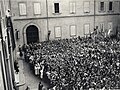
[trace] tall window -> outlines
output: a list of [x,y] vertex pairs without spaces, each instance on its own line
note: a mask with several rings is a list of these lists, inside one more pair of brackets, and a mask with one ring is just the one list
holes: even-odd
[[75,25],[71,25],[70,28],[70,36],[76,36],[76,26]]
[[59,13],[59,3],[54,3],[54,9],[55,13]]
[[100,23],[100,31],[103,32],[104,32],[104,23]]
[[1,1],[0,4],[0,9],[2,13]]
[[113,26],[112,22],[109,22],[108,25],[108,34],[109,36],[112,31],[113,27]]
[[61,36],[61,27],[60,26],[56,26],[55,29],[55,36],[56,38],[60,38]]
[[20,15],[27,15],[26,8],[26,3],[19,3],[19,11]]
[[33,8],[34,6],[34,14],[37,15],[41,14],[41,4],[39,3],[34,3],[33,6],[34,4]]
[[89,13],[90,11],[90,2],[86,1],[85,3],[84,1],[84,13]]
[[84,34],[87,35],[85,34],[90,34],[90,24],[85,24],[84,27]]
[[113,2],[109,2],[109,11],[112,11],[113,9]]
[[100,2],[100,6],[98,7],[100,7],[100,11],[105,11],[105,3],[104,2]]
[[120,10],[120,0],[119,2],[119,12]]
[[70,2],[70,13],[73,14],[76,12],[76,4],[72,2]]

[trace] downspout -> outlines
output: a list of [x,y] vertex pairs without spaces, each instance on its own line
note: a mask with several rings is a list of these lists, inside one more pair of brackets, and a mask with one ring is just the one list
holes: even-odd
[[47,18],[46,16],[47,22],[47,40],[48,38],[49,26],[48,13],[48,0],[46,0],[46,12]]
[[96,28],[95,25],[95,19],[96,15],[95,17],[96,13],[96,0],[94,0],[94,30]]

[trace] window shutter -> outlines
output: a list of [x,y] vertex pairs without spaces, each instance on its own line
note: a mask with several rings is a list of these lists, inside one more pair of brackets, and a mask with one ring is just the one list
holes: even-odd
[[106,11],[109,11],[109,2],[106,2]]
[[55,13],[55,6],[53,2],[52,9],[53,13]]
[[70,13],[72,13],[72,3],[70,3]]
[[112,11],[114,11],[117,4],[114,2],[113,3]]
[[55,37],[57,38],[61,37],[61,27],[55,27]]
[[19,5],[20,15],[26,15],[27,14],[26,11],[26,4],[24,3],[19,3]]
[[89,13],[90,11],[90,3],[88,2],[84,2],[84,11],[85,13]]
[[89,24],[85,24],[84,29],[84,34],[89,34],[90,32],[90,28]]
[[100,10],[101,6],[101,4],[100,6],[101,2],[98,2],[98,11],[102,11]]
[[73,13],[77,12],[76,11],[76,3],[73,3]]
[[76,26],[70,26],[70,34],[71,36],[75,36],[76,34]]
[[62,13],[62,5],[63,4],[59,3],[59,13]]
[[104,11],[106,11],[106,3],[104,1]]
[[34,14],[41,14],[41,4],[39,3],[34,3]]

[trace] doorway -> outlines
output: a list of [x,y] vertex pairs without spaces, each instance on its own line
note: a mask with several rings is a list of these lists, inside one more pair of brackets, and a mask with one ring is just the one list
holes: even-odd
[[39,42],[39,31],[37,27],[33,25],[29,25],[31,26],[28,26],[26,30],[26,34],[27,44]]

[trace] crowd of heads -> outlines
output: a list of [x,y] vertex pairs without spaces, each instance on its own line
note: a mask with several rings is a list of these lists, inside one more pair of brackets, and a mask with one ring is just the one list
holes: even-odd
[[[28,61],[28,62],[33,64],[34,65],[38,63],[40,63],[44,61],[44,65],[48,67],[47,68],[45,71],[45,72],[48,76],[48,77],[51,81],[51,82],[57,89],[55,90],[73,90],[73,88],[76,90],[93,88],[96,89],[120,89],[120,41],[115,40],[101,39],[97,39],[95,40],[89,37],[82,37],[84,38],[76,37],[78,38],[64,39],[55,40],[45,41],[40,43],[36,43],[27,45],[23,45],[25,54],[28,58]],[[32,56],[33,57],[32,61],[29,57]]]

